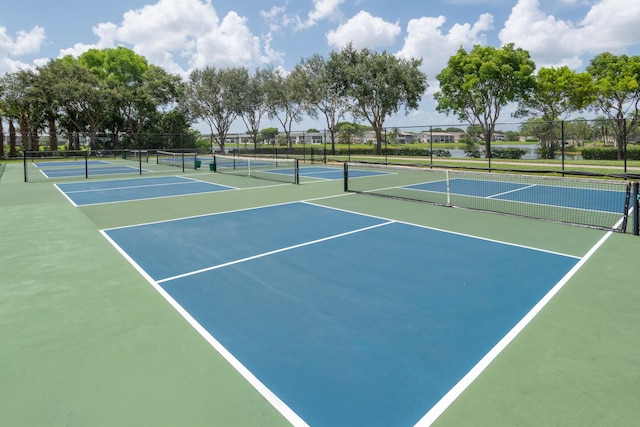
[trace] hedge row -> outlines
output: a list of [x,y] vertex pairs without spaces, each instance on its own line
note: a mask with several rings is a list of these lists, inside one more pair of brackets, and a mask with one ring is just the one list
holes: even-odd
[[[251,154],[269,155],[272,154],[283,155],[287,154],[299,156],[304,155],[309,155],[313,149],[314,155],[322,155],[324,151],[323,148],[305,147],[292,147],[290,150],[285,147],[266,147],[258,147],[257,151],[250,149],[242,149],[236,150],[240,153]],[[395,147],[391,148],[382,148],[382,155],[396,156],[427,157],[431,156],[431,151],[428,149],[421,149],[406,147]],[[375,147],[371,146],[352,146],[350,149],[336,148],[335,155],[375,155]],[[432,151],[434,157],[451,157],[450,151],[445,149],[436,149]],[[327,147],[327,153],[331,152],[330,147]]]
[[[491,157],[497,159],[520,159],[526,154],[526,150],[514,148],[508,148],[506,149],[497,149],[491,150]],[[485,157],[485,151],[475,150],[466,150],[465,153],[466,157],[477,158]]]
[[[617,148],[611,147],[607,147],[605,148],[602,147],[598,148],[585,148],[581,151],[583,159],[588,160],[618,160],[618,153]],[[627,147],[627,160],[640,160],[640,149]]]

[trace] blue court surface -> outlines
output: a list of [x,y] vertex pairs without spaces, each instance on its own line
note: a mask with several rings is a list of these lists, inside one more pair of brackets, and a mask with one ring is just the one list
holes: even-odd
[[[449,190],[452,195],[457,195],[518,202],[588,210],[623,214],[621,207],[625,206],[626,193],[622,191],[616,191],[585,188],[577,188],[534,184],[523,184],[510,182],[490,181],[455,178],[449,181]],[[447,193],[447,181],[435,181],[406,186],[401,188],[442,193]]]
[[429,417],[433,407],[556,286],[564,280],[580,260],[576,257],[472,237],[305,203],[293,203],[103,230],[103,234],[146,278],[247,379],[293,423],[315,426],[411,426]]
[[[85,167],[85,160],[83,157],[82,159],[65,161],[38,162],[33,163],[35,167],[42,168],[47,168],[70,167]],[[102,165],[109,164],[111,163],[106,161],[100,160],[87,160],[86,163],[88,165]]]
[[[140,167],[126,166],[109,166],[89,167],[88,172],[85,168],[84,161],[80,164],[77,162],[72,162],[76,167],[64,166],[52,166],[46,163],[38,170],[47,178],[78,177],[83,177],[88,173],[89,176],[117,174],[123,174],[140,173]],[[96,165],[108,164],[110,163],[99,161],[94,161],[93,164]],[[143,169],[143,172],[150,172],[148,171]]]
[[[299,175],[302,177],[324,180],[340,180],[344,178],[344,172],[343,168],[329,167],[321,167],[315,166],[303,167],[301,166],[299,170]],[[372,176],[376,175],[389,174],[388,172],[371,171],[361,170],[350,171],[350,177],[353,178],[364,176]]]
[[214,192],[233,189],[232,187],[176,176],[98,181],[89,181],[73,183],[59,184],[54,184],[73,204],[77,206],[137,200]]

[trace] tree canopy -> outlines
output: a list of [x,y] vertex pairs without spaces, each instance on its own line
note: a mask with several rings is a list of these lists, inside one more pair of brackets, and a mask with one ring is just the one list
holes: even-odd
[[337,86],[339,95],[349,98],[353,104],[350,112],[356,117],[363,118],[371,124],[376,135],[376,152],[380,154],[382,147],[384,122],[391,115],[398,112],[402,108],[407,112],[413,109],[417,109],[420,101],[427,88],[427,77],[419,68],[422,63],[422,59],[401,59],[385,51],[380,53],[367,49],[355,50],[350,44],[340,51],[331,52],[328,66]]
[[587,73],[578,73],[565,66],[557,68],[541,68],[535,76],[534,88],[529,95],[521,100],[517,115],[524,116],[534,116],[539,118],[542,126],[546,126],[546,132],[539,135],[542,142],[543,153],[549,158],[554,158],[554,153],[561,133],[557,120],[566,118],[570,114],[584,109],[593,102],[593,86],[591,82],[591,76]]
[[528,52],[511,44],[498,48],[476,45],[469,53],[461,47],[456,54],[450,58],[447,65],[436,77],[440,84],[440,91],[434,95],[437,102],[437,111],[456,114],[460,120],[473,125],[481,125],[483,132],[486,156],[491,158],[491,142],[495,127],[503,108],[510,103],[528,98],[534,87],[533,73],[536,65],[530,58]]
[[[210,125],[211,137],[223,145],[234,121],[241,117],[256,146],[263,116],[278,121],[289,145],[292,126],[307,117],[324,117],[332,143],[338,135],[340,120],[350,119],[355,126],[358,121],[370,125],[375,135],[377,153],[381,152],[386,119],[402,110],[406,113],[417,108],[427,88],[427,77],[420,69],[423,59],[405,59],[384,51],[358,50],[349,45],[324,57],[317,54],[302,59],[289,71],[271,68],[251,70],[242,67],[194,69],[188,79],[168,73],[127,48],[91,49],[76,58],[69,56],[51,61],[32,70],[20,70],[0,77],[0,118],[9,125],[9,155],[16,156],[15,135],[18,128],[25,149],[38,149],[38,134],[48,130],[50,149],[57,149],[59,134],[69,134],[69,148],[79,148],[79,140],[71,137],[81,132],[89,135],[92,147],[102,143],[95,137],[99,133],[108,133],[114,136],[112,148],[118,144],[118,136],[168,132],[190,134],[190,128],[198,119]],[[490,159],[492,138],[500,115],[507,105],[518,103],[517,115],[538,118],[551,124],[547,133],[547,142],[554,143],[554,122],[576,112],[592,109],[600,113],[607,122],[602,125],[603,133],[614,136],[621,157],[626,139],[640,121],[640,57],[603,53],[593,58],[585,73],[578,73],[566,67],[542,68],[534,75],[535,66],[527,51],[508,44],[502,47],[476,46],[468,52],[461,47],[436,77],[441,87],[434,97],[437,102],[436,111],[454,115],[468,124],[467,133],[480,136]],[[138,139],[134,146],[150,146],[146,140]],[[132,138],[127,138],[126,146],[131,146]]]
[[607,52],[598,55],[592,59],[586,70],[593,78],[594,94],[594,107],[612,122],[618,149],[618,158],[622,160],[626,133],[631,131],[637,125],[640,118],[640,56],[615,55]]

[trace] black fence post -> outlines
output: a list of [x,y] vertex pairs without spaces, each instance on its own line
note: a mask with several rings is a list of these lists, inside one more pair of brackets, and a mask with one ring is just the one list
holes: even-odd
[[566,143],[565,134],[565,124],[564,120],[562,121],[561,122],[561,164],[562,176],[564,176],[565,166],[565,141]]
[[640,199],[639,201],[640,196],[639,191],[640,183],[634,181],[633,186],[633,235],[640,236],[640,211],[639,213]]
[[431,126],[429,127],[430,143],[430,150],[429,148],[430,154],[430,167],[433,168],[433,127]]

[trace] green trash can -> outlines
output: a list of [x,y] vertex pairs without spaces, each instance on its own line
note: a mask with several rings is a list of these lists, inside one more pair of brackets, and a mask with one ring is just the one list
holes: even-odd
[[121,158],[126,160],[126,152],[124,152],[121,154]]
[[201,160],[195,160],[195,169],[199,169],[201,166]]
[[216,171],[215,166],[215,162],[214,164],[213,162],[209,164],[210,171],[214,172]]

